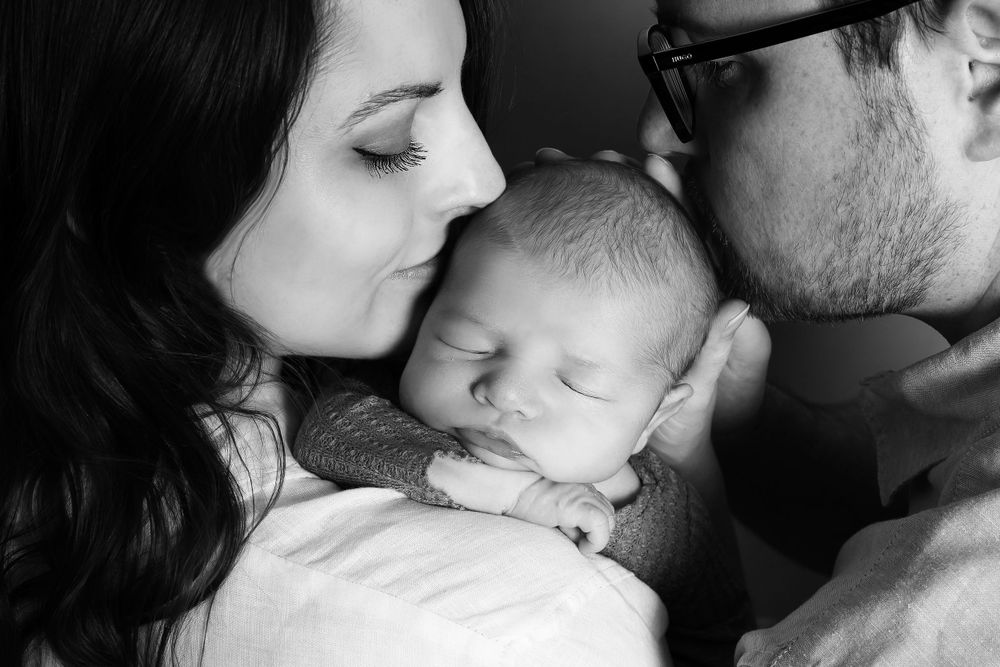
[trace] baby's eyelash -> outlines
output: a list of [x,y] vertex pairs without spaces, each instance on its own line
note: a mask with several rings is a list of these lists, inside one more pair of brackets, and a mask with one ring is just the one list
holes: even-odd
[[559,378],[560,382],[566,387],[572,391],[582,396],[601,401],[606,400],[581,388],[563,378]]
[[380,178],[385,175],[403,172],[420,165],[427,158],[427,151],[423,145],[415,141],[411,140],[406,148],[399,153],[385,154],[373,152],[362,148],[354,149],[363,159],[369,172],[373,177]]
[[490,354],[490,350],[479,350],[462,347],[447,341],[439,336],[437,336],[439,341],[446,346],[455,350],[468,354],[482,357]]

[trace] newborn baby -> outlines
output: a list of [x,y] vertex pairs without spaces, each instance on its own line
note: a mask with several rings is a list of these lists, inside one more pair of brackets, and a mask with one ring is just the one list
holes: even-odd
[[[703,498],[670,465],[676,462],[643,449],[658,427],[683,405],[691,389],[678,381],[699,350],[718,303],[718,290],[703,248],[680,207],[656,182],[628,166],[605,162],[567,161],[515,173],[504,195],[473,218],[459,240],[441,286],[423,322],[399,385],[399,408],[364,387],[347,383],[326,395],[301,428],[293,453],[306,469],[343,485],[390,486],[421,502],[506,515],[561,529],[586,552],[602,551],[630,569],[661,594],[671,613],[671,647],[693,635],[726,653],[745,628],[748,608],[740,574],[729,569]],[[690,479],[706,479],[717,472],[699,470]]]

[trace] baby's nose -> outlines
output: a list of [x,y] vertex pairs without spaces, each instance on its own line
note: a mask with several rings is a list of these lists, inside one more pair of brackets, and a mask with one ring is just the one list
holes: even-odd
[[492,406],[501,413],[513,415],[526,420],[534,419],[542,414],[541,400],[535,385],[525,374],[504,370],[497,370],[485,375],[475,382],[472,388],[473,397],[481,404]]

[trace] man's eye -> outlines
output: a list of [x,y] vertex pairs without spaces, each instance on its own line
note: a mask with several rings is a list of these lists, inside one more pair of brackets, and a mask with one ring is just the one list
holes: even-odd
[[373,177],[380,178],[385,175],[403,172],[420,165],[427,158],[427,152],[424,146],[417,142],[410,140],[407,146],[403,151],[396,153],[380,153],[362,148],[354,148],[364,161],[369,172]]
[[740,62],[736,60],[714,60],[692,66],[694,77],[698,83],[704,82],[716,87],[724,87],[732,83],[739,73],[742,66]]

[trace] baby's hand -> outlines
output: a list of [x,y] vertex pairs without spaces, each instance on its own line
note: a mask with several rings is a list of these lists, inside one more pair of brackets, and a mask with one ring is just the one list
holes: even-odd
[[513,508],[504,514],[547,527],[557,527],[578,545],[583,554],[597,553],[607,546],[614,523],[614,509],[610,501],[591,484],[561,483],[541,478],[524,489],[520,494]]

